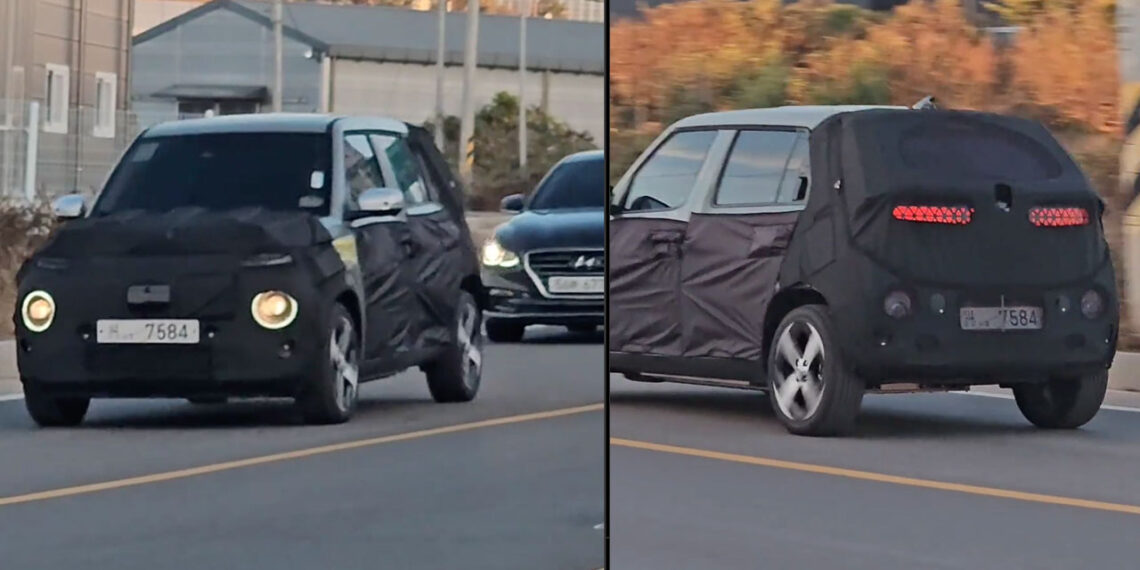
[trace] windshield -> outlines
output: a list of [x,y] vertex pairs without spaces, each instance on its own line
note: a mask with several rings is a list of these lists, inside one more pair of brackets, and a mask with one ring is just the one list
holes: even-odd
[[280,211],[303,210],[326,216],[329,210],[329,165],[331,154],[326,135],[314,133],[227,133],[140,139],[123,158],[94,208],[92,214],[103,215],[132,210],[164,212],[183,207],[197,207],[219,211],[256,207]]
[[555,167],[541,183],[536,190],[529,207],[536,210],[585,208],[603,208],[606,198],[605,185],[604,160],[600,156],[595,159],[566,161]]

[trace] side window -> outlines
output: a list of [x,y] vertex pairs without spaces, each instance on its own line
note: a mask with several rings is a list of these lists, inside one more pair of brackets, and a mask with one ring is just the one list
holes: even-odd
[[808,180],[810,173],[810,153],[809,138],[805,133],[801,133],[792,152],[780,190],[778,202],[782,204],[798,204],[806,200],[809,187]]
[[766,205],[778,202],[791,154],[798,138],[798,133],[787,131],[741,131],[734,141],[719,182],[713,204],[720,206]]
[[626,211],[646,211],[674,209],[683,205],[693,191],[696,180],[709,150],[717,135],[717,131],[687,131],[673,135],[645,162],[632,181],[624,203]]
[[377,134],[370,137],[376,152],[385,156],[395,172],[397,186],[404,192],[406,202],[411,205],[424,203],[428,201],[426,188],[419,164],[405,141],[398,137],[390,135],[381,135]]
[[348,192],[347,200],[349,208],[355,208],[358,204],[359,195],[368,189],[384,187],[384,179],[379,164],[366,136],[361,134],[350,134],[345,136],[344,143],[344,157],[345,179]]

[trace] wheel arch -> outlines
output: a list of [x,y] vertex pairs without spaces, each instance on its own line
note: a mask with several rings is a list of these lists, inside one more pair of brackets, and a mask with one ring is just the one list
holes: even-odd
[[811,304],[828,305],[826,298],[817,290],[806,284],[797,284],[778,291],[769,304],[764,318],[763,331],[762,362],[766,372],[771,346],[777,329],[782,321],[790,312],[799,307]]
[[363,308],[359,297],[356,291],[351,288],[344,288],[334,299],[334,303],[344,306],[348,311],[353,320],[358,332],[357,335],[363,348],[364,344],[364,332],[365,328]]
[[486,289],[479,274],[469,274],[462,279],[460,285],[461,290],[469,293],[475,298],[478,308],[482,311],[487,310],[489,304]]

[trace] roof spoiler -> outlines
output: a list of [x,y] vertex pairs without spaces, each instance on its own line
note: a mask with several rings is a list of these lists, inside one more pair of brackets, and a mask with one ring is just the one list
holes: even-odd
[[919,110],[935,110],[939,108],[937,104],[936,100],[934,96],[927,96],[912,106],[912,109]]

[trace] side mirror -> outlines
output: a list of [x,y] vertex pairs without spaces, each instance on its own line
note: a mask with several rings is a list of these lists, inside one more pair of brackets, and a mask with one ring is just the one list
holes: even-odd
[[87,212],[87,207],[86,200],[81,194],[69,194],[56,198],[52,203],[52,209],[54,216],[62,220],[70,220],[84,217]]
[[406,207],[403,191],[391,188],[376,188],[368,190],[361,194],[358,200],[360,213],[366,215],[392,216],[401,213]]
[[500,208],[502,212],[511,213],[518,213],[523,211],[524,207],[524,196],[521,194],[514,194],[504,197],[501,201]]

